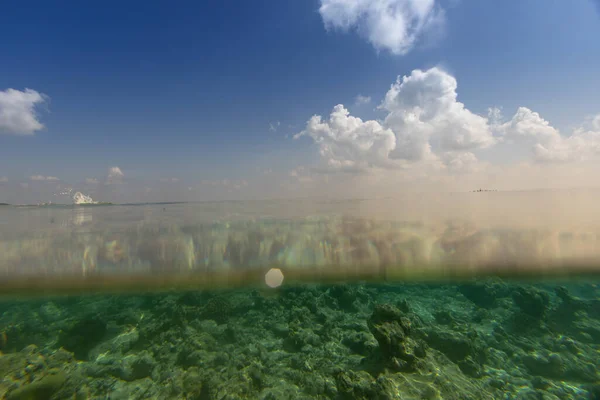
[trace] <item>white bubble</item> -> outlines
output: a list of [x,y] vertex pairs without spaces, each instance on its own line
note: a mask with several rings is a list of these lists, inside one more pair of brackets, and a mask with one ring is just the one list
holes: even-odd
[[275,288],[281,286],[282,283],[284,279],[284,276],[281,270],[277,268],[271,268],[265,275],[265,281],[268,287]]

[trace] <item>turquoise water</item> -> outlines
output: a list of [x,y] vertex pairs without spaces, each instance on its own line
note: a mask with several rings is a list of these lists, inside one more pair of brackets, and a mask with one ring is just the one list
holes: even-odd
[[[547,218],[563,199],[528,202],[499,193],[474,193],[467,203],[464,196],[426,204],[404,200],[391,200],[314,203],[307,201],[239,203],[166,204],[90,207],[0,207],[0,352],[0,396],[11,399],[594,399],[600,396],[600,276],[596,272],[600,233],[594,213],[581,218],[583,199],[569,199],[581,205]],[[522,205],[519,209],[507,207],[511,202]]]

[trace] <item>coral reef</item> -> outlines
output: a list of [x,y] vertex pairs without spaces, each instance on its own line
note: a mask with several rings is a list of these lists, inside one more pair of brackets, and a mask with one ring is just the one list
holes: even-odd
[[494,279],[456,284],[359,284],[284,286],[269,292],[253,289],[90,296],[29,300],[5,300],[0,305],[0,397],[7,399],[250,399],[495,399],[598,399],[600,376],[600,289],[596,284],[576,282],[521,284]]

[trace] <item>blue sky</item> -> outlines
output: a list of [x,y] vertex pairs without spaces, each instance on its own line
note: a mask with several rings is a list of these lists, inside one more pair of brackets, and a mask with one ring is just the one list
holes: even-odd
[[[292,136],[306,129],[306,123],[315,113],[327,120],[334,106],[341,103],[357,118],[376,121],[398,138],[410,130],[411,139],[426,132],[385,118],[401,111],[376,109],[398,76],[410,76],[414,69],[427,71],[435,67],[457,80],[458,99],[470,113],[487,118],[488,107],[502,108],[502,123],[508,123],[520,106],[538,114],[565,137],[584,124],[593,124],[585,138],[588,149],[597,145],[593,117],[600,114],[600,13],[593,0],[500,2],[413,0],[345,0],[237,2],[226,8],[219,2],[179,2],[177,8],[166,2],[52,2],[11,2],[2,6],[3,22],[0,26],[0,91],[33,89],[45,99],[35,103],[35,118],[45,128],[24,134],[0,122],[0,201],[44,201],[51,192],[68,187],[97,194],[108,199],[149,200],[198,199],[297,195],[319,189],[300,186],[318,181],[349,183],[349,179],[383,182],[389,175],[397,188],[421,178],[427,180],[436,174],[419,160],[419,172],[406,174],[406,160],[377,163],[363,146],[347,154],[339,149],[346,132],[324,141],[318,132],[307,132],[296,140]],[[569,160],[580,159],[581,144],[562,142],[542,143],[539,134],[499,124],[488,134],[496,138],[493,145],[481,139],[467,149],[435,147],[445,141],[435,129],[453,130],[446,125],[435,124],[427,131],[436,160],[447,182],[465,179],[450,169],[468,159],[496,165],[527,163],[529,169],[541,169],[529,150],[541,143],[547,159]],[[428,22],[416,30],[414,43],[402,52],[389,46],[399,24],[382,29],[381,9],[407,5],[426,10],[412,21]],[[106,184],[109,168],[117,166],[124,173],[119,186]],[[361,5],[354,24],[341,27],[353,3]],[[512,147],[511,131],[514,137],[529,137],[527,144]],[[357,94],[372,98],[370,103],[355,104]],[[60,180],[31,180],[37,175],[55,177]],[[346,173],[331,165],[353,166]],[[585,155],[586,164],[595,157]],[[396,147],[389,154],[401,154]]]

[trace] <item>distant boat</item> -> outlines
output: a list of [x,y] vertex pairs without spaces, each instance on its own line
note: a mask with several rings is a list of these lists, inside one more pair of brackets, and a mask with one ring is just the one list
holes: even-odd
[[472,192],[496,192],[499,190],[495,189],[480,189],[471,191]]

